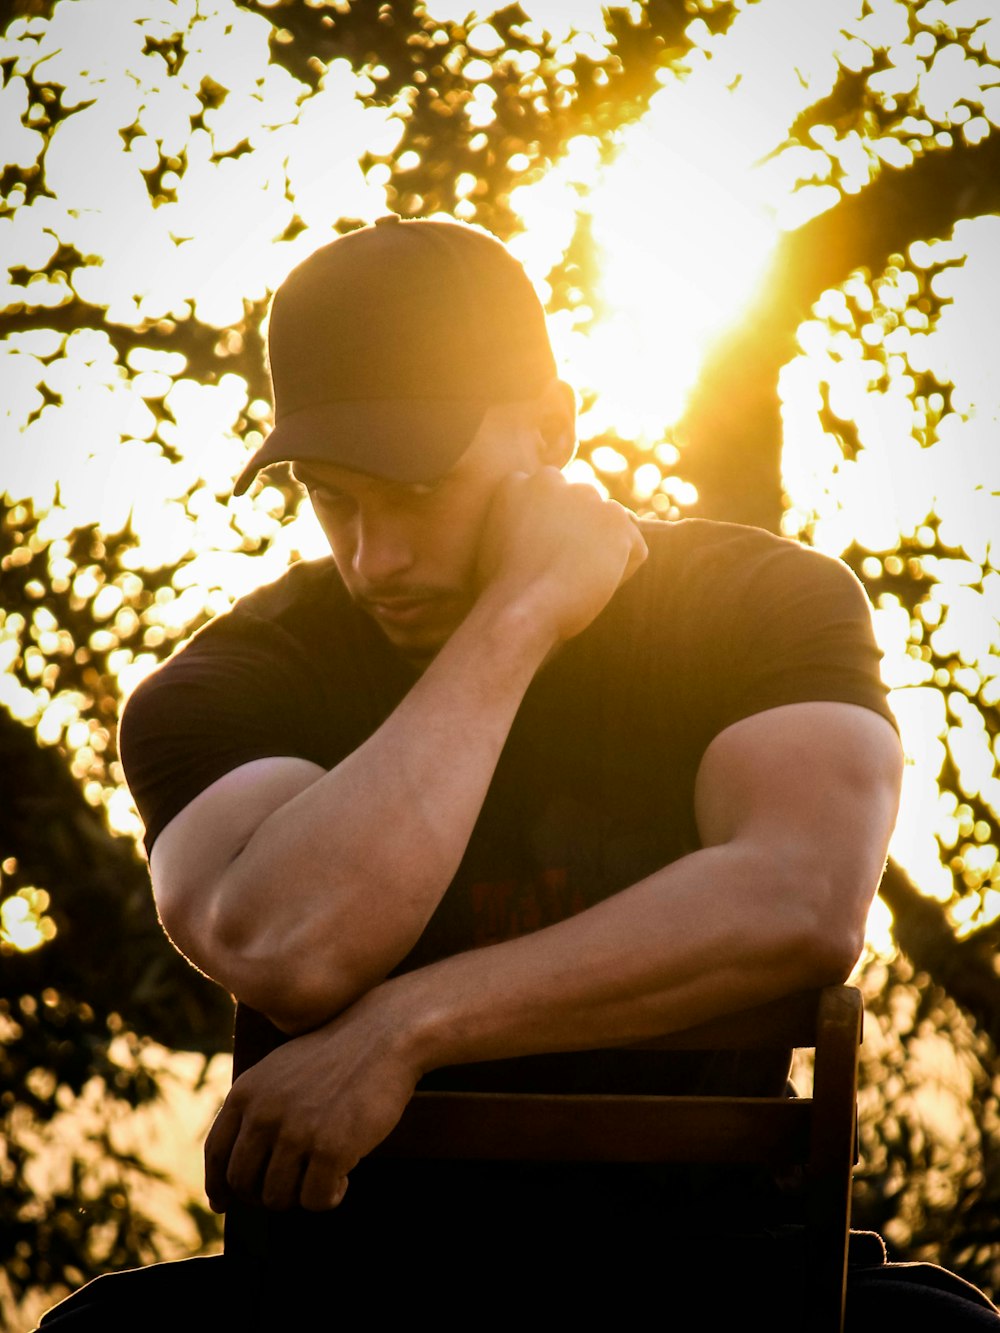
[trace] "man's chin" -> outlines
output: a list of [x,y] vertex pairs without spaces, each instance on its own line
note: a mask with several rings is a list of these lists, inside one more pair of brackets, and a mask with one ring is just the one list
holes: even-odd
[[400,655],[419,667],[426,666],[437,654],[464,618],[464,614],[458,614],[457,598],[410,603],[401,601],[380,603],[373,600],[363,603],[363,608],[378,626],[390,644]]
[[447,636],[440,637],[427,635],[409,635],[390,630],[383,625],[381,629],[393,650],[417,669],[422,670],[434,659],[447,640]]
[[398,654],[417,667],[423,668],[435,657],[454,630],[454,624],[446,627],[439,624],[425,623],[402,624],[374,613],[373,619],[390,645]]

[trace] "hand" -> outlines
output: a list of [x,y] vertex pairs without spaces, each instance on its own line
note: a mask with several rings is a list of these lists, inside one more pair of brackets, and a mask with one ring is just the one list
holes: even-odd
[[571,638],[585,629],[645,560],[648,550],[633,515],[616,502],[603,499],[592,485],[570,483],[556,468],[544,467],[534,474],[516,473],[504,478],[494,495],[480,547],[478,575],[482,596],[493,595],[524,605],[551,628],[555,642]]
[[278,1210],[299,1206],[313,1211],[336,1207],[345,1196],[349,1171],[392,1130],[411,1096],[420,1072],[402,1053],[402,1047],[380,1009],[378,987],[330,1023],[281,1046],[236,1080],[210,1131],[205,1148],[206,1188],[212,1210],[223,1213],[234,1198]]

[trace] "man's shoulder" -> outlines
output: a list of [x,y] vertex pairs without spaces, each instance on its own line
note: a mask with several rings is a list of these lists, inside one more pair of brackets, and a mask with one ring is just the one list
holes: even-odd
[[747,596],[772,597],[780,587],[801,588],[817,585],[838,584],[853,591],[860,591],[860,583],[844,563],[796,540],[755,527],[708,519],[684,519],[671,522],[644,520],[639,523],[651,555],[644,569],[651,596],[698,600],[708,595],[741,599]]
[[331,556],[315,560],[298,562],[292,565],[278,578],[253,590],[237,600],[229,610],[211,621],[205,630],[221,627],[236,628],[249,623],[271,624],[293,632],[350,608],[350,600]]
[[204,624],[138,685],[125,706],[125,717],[133,720],[137,709],[164,698],[174,699],[176,690],[225,688],[234,692],[269,679],[276,689],[301,676],[303,671],[314,673],[313,661],[324,649],[352,608],[332,559],[296,563],[275,580],[242,596],[228,609]]
[[794,539],[779,535],[758,527],[712,519],[686,518],[673,521],[642,519],[638,523],[650,549],[660,559],[680,561],[710,560],[729,561],[738,564],[754,558],[765,558],[770,555],[792,552],[808,552],[811,556],[818,553]]
[[343,591],[331,560],[296,564],[276,581],[252,591],[203,627],[137,686],[126,702],[119,724],[119,747],[129,784],[147,829],[147,847],[181,808],[225,773],[256,759],[293,755],[326,765],[328,749],[338,743],[316,720],[329,718],[328,703],[340,680],[338,663],[346,654],[336,645],[348,637],[335,610]]
[[297,562],[276,579],[238,598],[229,609],[218,614],[196,631],[165,665],[241,650],[253,651],[255,646],[268,653],[301,650],[310,651],[337,630],[352,614],[352,605],[331,558]]
[[[701,697],[708,690],[721,698],[737,679],[783,677],[782,685],[760,691],[770,706],[812,689],[815,697],[878,696],[873,705],[884,711],[884,689],[878,676],[879,653],[873,632],[872,608],[863,585],[846,563],[794,540],[761,529],[729,523],[693,519],[667,523],[655,521],[641,525],[650,551],[649,559],[622,589],[605,622],[604,637],[624,644],[632,675],[644,658],[667,664],[674,691],[682,679]],[[843,682],[849,675],[860,683],[848,690]]]

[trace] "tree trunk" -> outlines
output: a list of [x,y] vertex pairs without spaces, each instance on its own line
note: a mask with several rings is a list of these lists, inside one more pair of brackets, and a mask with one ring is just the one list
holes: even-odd
[[884,168],[878,178],[857,196],[845,196],[837,206],[784,237],[770,273],[749,318],[721,339],[710,352],[677,433],[684,450],[683,474],[699,491],[698,515],[779,530],[784,498],[781,489],[781,422],[777,390],[779,371],[796,353],[795,333],[822,293],[846,280],[859,267],[876,275],[916,240],[948,237],[958,219],[1000,212],[1000,133],[971,148],[960,141],[951,148],[929,153],[905,169]]

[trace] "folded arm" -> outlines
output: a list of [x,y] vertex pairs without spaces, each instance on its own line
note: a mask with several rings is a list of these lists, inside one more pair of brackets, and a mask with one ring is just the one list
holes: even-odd
[[854,705],[809,702],[772,710],[737,723],[713,740],[701,763],[695,798],[703,848],[573,918],[513,941],[464,953],[376,986],[332,1022],[280,1048],[237,1080],[209,1138],[206,1152],[208,1195],[221,1209],[232,1196],[261,1199],[270,1206],[331,1207],[342,1197],[348,1172],[394,1125],[421,1074],[434,1067],[469,1061],[626,1042],[847,976],[861,949],[867,912],[879,880],[897,807],[901,770],[899,741],[884,718]]
[[897,809],[902,760],[898,739],[886,720],[860,707],[834,703],[805,703],[774,709],[739,722],[718,736],[703,757],[696,788],[696,811],[703,847],[589,910],[534,935],[456,957],[394,981],[408,1039],[416,1043],[424,1068],[465,1061],[628,1041],[687,1026],[800,989],[845,980],[861,952],[868,911],[878,883]]
[[645,543],[625,510],[601,499],[591,487],[571,485],[551,467],[534,474],[507,477],[494,496],[480,551],[481,590],[469,613],[391,716],[368,741],[329,773],[312,763],[291,757],[257,760],[226,775],[191,802],[161,833],[150,854],[153,885],[160,916],[175,945],[198,967],[289,1032],[302,1032],[327,1020],[386,976],[414,945],[458,868],[514,717],[532,678],[552,650],[586,626],[646,557]]

